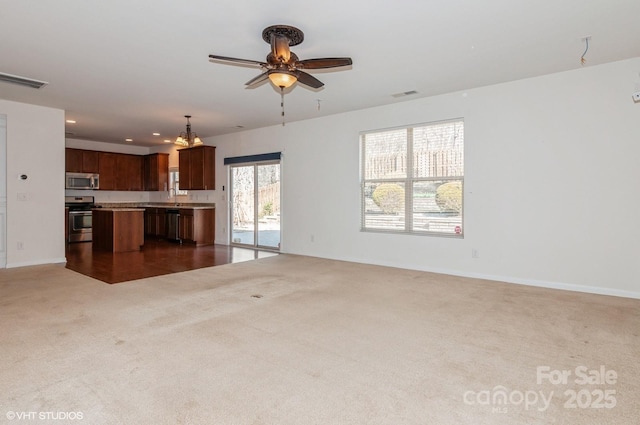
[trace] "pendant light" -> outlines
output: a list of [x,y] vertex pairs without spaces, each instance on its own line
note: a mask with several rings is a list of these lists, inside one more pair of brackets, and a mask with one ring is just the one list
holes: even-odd
[[183,116],[187,119],[186,132],[181,132],[174,144],[185,147],[192,147],[204,144],[194,131],[192,134],[190,120],[191,116],[188,115]]

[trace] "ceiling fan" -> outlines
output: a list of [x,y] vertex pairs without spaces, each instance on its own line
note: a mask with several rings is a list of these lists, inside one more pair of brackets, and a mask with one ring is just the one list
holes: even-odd
[[259,66],[264,72],[244,84],[248,87],[253,87],[268,79],[282,91],[297,82],[315,89],[321,88],[324,84],[304,70],[312,70],[342,67],[352,65],[352,59],[347,57],[339,58],[322,58],[299,60],[298,56],[290,50],[290,46],[296,46],[304,40],[304,33],[297,28],[285,25],[273,25],[264,29],[262,33],[263,40],[271,45],[271,51],[264,62],[216,55],[209,55],[209,59],[235,64]]

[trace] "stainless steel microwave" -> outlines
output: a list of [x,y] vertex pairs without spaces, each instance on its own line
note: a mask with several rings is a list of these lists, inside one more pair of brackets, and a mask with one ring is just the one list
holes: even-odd
[[88,190],[99,189],[99,174],[83,173],[74,173],[66,172],[66,180],[65,189],[84,189]]

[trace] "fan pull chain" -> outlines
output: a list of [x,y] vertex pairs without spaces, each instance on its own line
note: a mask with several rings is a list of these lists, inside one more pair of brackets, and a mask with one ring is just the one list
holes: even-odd
[[285,119],[284,100],[284,87],[280,87],[281,91],[281,103],[282,113],[281,111],[282,119],[282,126],[285,126]]

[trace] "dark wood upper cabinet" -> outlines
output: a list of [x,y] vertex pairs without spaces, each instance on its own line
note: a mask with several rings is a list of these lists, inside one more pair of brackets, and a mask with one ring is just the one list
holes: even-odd
[[179,158],[180,190],[215,190],[215,147],[211,146],[197,146],[191,148],[179,150]]
[[72,149],[67,148],[65,151],[65,168],[66,172],[75,172],[79,173],[82,172],[82,150]]
[[117,159],[119,154],[115,153],[100,152],[99,159],[100,190],[117,190]]
[[138,155],[100,152],[99,159],[100,190],[135,191],[139,191],[143,190],[142,176],[143,166],[142,157]]
[[169,154],[161,153],[156,153],[154,154],[146,155],[143,160],[144,166],[144,190],[149,191],[167,191],[169,183],[169,174],[168,170],[169,158]]
[[99,173],[99,152],[79,149],[67,148],[65,151],[65,169],[67,172],[86,173]]
[[143,164],[142,157],[138,155],[122,154],[118,154],[117,163],[116,190],[131,191],[139,191],[143,190],[143,181],[142,177],[143,173]]
[[89,173],[98,173],[100,177],[100,190],[126,191],[159,190],[168,190],[168,182],[169,178],[168,167],[169,155],[162,153],[147,155],[138,155],[65,148],[65,168],[66,172]]
[[83,151],[83,172],[92,173],[99,173],[99,152],[95,151]]
[[191,150],[187,149],[182,149],[184,150],[179,150],[179,188],[182,190],[188,190],[191,186],[191,167],[190,156]]

